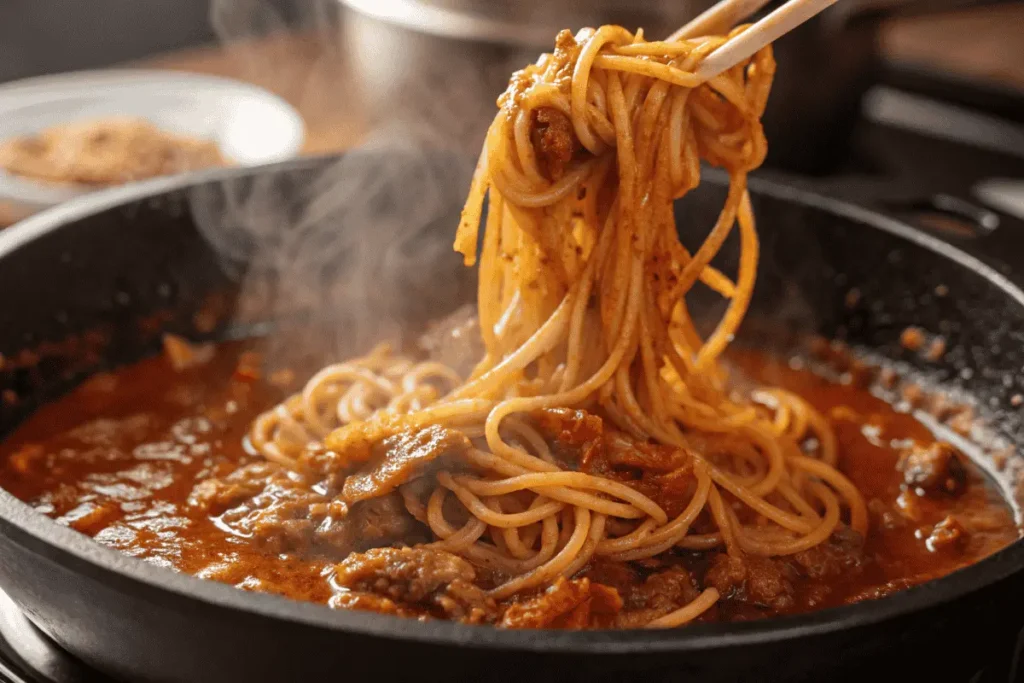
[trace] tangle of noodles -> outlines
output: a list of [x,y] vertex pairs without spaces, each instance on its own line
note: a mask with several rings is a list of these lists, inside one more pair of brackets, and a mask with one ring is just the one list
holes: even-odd
[[[368,448],[399,432],[438,425],[461,431],[472,443],[457,465],[400,487],[408,511],[431,529],[437,546],[508,578],[490,591],[497,600],[571,576],[596,557],[632,562],[678,548],[771,556],[793,554],[821,544],[844,522],[863,535],[867,529],[866,504],[852,483],[836,469],[836,446],[828,422],[806,402],[787,392],[763,389],[742,400],[730,397],[719,360],[750,303],[758,260],[758,240],[746,186],[747,174],[761,163],[767,149],[759,118],[765,108],[775,67],[770,47],[704,84],[692,72],[728,35],[670,43],[652,42],[616,26],[559,35],[555,51],[514,75],[485,140],[454,245],[474,266],[485,200],[489,201],[479,267],[478,315],[485,354],[468,379],[435,362],[416,363],[382,346],[366,356],[328,367],[309,380],[304,390],[256,420],[250,441],[267,459],[301,471],[312,444],[363,462]],[[628,482],[557,460],[533,416],[557,408],[586,409],[636,441],[682,448],[693,485],[675,516]],[[672,202],[699,184],[701,159],[729,171],[729,191],[719,218],[695,250],[679,243]],[[727,310],[707,339],[697,333],[685,297],[699,283],[729,300]],[[716,602],[719,592],[708,587],[696,600],[649,623],[658,628],[688,623]],[[734,279],[709,265],[737,224],[741,254]],[[716,531],[694,533],[694,522],[703,514]]]

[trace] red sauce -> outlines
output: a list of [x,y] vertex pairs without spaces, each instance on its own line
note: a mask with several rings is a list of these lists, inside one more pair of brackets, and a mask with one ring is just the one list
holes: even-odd
[[[40,409],[0,446],[0,485],[44,514],[120,551],[169,568],[253,590],[277,593],[303,600],[327,603],[335,593],[329,578],[339,558],[310,553],[272,552],[220,524],[188,501],[197,484],[261,459],[246,452],[243,440],[253,417],[285,396],[285,390],[262,378],[240,344],[219,345],[212,359],[178,371],[164,355],[92,379],[62,399]],[[734,359],[743,372],[760,383],[780,386],[801,395],[831,420],[837,435],[841,467],[869,501],[872,528],[867,538],[850,546],[840,537],[819,548],[787,559],[753,560],[739,568],[712,553],[688,553],[627,565],[598,564],[584,570],[591,583],[615,587],[639,626],[644,614],[657,610],[658,595],[685,594],[710,583],[723,586],[723,598],[702,620],[737,620],[812,610],[878,596],[946,574],[996,551],[1020,537],[1010,509],[976,466],[964,460],[963,485],[954,495],[919,495],[896,467],[900,452],[911,439],[927,448],[937,437],[911,416],[897,411],[865,390],[832,382],[762,354],[740,354]],[[588,606],[588,618],[544,623],[555,626],[632,625],[628,618],[613,622],[601,617],[598,607]],[[541,625],[527,604],[508,625]],[[340,602],[356,608],[379,609],[374,602],[354,599]],[[616,599],[591,590],[588,605]]]

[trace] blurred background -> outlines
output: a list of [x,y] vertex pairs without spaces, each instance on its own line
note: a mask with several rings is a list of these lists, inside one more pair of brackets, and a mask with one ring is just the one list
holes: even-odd
[[[650,26],[652,17],[668,23],[694,13],[701,2],[600,0],[586,3],[488,0],[246,0],[88,0],[3,0],[0,4],[0,82],[59,72],[115,66],[145,66],[225,75],[254,82],[284,97],[303,113],[310,131],[306,151],[318,152],[336,149],[357,133],[349,120],[357,108],[352,71],[361,59],[384,62],[383,49],[390,28],[420,24],[410,34],[435,33],[429,17],[416,16],[425,7],[450,13],[441,17],[460,41],[484,35],[490,42],[493,25],[462,26],[460,22],[467,15],[499,20],[521,29],[526,43],[537,33],[550,42],[551,28],[563,20],[621,20],[626,24]],[[842,0],[839,5],[875,7],[880,29],[874,36],[887,60],[976,79],[1002,87],[1024,89],[1024,3],[920,2]],[[366,19],[376,13],[377,43],[368,42]],[[882,17],[878,7],[904,15]],[[272,40],[284,31],[291,33],[290,40]],[[848,52],[859,49],[851,39],[849,46],[839,43]],[[506,35],[499,35],[496,42],[515,42]],[[256,51],[252,39],[266,39]],[[832,36],[837,42],[851,37]]]
[[[301,154],[331,154],[356,145],[382,120],[402,111],[420,120],[433,118],[476,148],[510,72],[549,49],[557,29],[609,23],[645,28],[648,36],[665,35],[710,5],[709,0],[167,0],[1,0],[0,5],[0,105],[12,82],[50,74],[97,69],[151,69],[230,78],[269,91],[293,107],[305,123]],[[771,142],[767,168],[818,179],[842,172],[834,186],[852,187],[847,170],[863,175],[881,163],[857,136],[867,120],[887,116],[886,125],[928,125],[927,135],[966,138],[974,148],[996,148],[1024,155],[1024,2],[989,0],[840,0],[835,6],[776,44],[779,71],[764,122]],[[998,120],[996,133],[990,123],[953,122],[958,107]],[[941,100],[944,108],[922,110],[909,94]],[[0,226],[24,216],[8,212],[0,196]],[[446,106],[431,113],[424,108],[441,103]]]

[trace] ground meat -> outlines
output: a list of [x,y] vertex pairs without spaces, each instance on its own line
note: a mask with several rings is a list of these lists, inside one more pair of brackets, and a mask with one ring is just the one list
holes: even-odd
[[580,146],[573,130],[572,123],[566,115],[557,109],[546,107],[538,107],[533,113],[532,139],[538,162],[545,175],[554,182],[563,176],[567,165],[573,158]]
[[725,599],[740,602],[745,602],[783,612],[794,605],[794,570],[784,562],[767,558],[749,555],[743,556],[733,556],[721,553],[712,558],[711,565],[705,576],[705,584],[716,588]]
[[336,567],[334,578],[336,585],[357,593],[352,597],[338,597],[331,605],[380,610],[370,604],[390,606],[367,596],[374,596],[388,602],[399,612],[441,617],[471,623],[483,623],[493,621],[497,614],[496,603],[474,584],[476,572],[468,562],[450,553],[434,549],[405,547],[401,548],[378,548],[350,555]]
[[969,537],[963,525],[953,516],[948,516],[933,527],[925,542],[928,549],[933,552],[949,552],[961,550]]
[[967,471],[955,447],[945,442],[936,442],[926,447],[915,445],[903,451],[897,465],[898,470],[902,472],[905,484],[913,489],[922,491],[927,495],[960,495],[967,486]]
[[624,608],[615,621],[615,628],[636,628],[644,626],[653,620],[678,609],[684,606],[699,596],[700,591],[689,572],[682,565],[674,565],[664,570],[648,576],[644,582],[626,589],[623,594]]
[[425,429],[405,432],[389,437],[376,447],[370,461],[345,480],[342,491],[343,501],[351,503],[388,494],[394,491],[402,484],[426,474],[429,466],[443,456],[457,455],[470,447],[470,440],[462,432],[435,425]]
[[840,577],[859,570],[864,561],[862,552],[864,540],[861,535],[845,526],[840,526],[826,542],[792,555],[792,560],[798,565],[805,576],[816,580]]
[[558,578],[555,583],[541,594],[511,605],[504,613],[500,625],[507,628],[583,628],[590,625],[592,615],[613,616],[622,609],[623,602],[618,592],[613,588],[596,583],[587,578],[572,580]]

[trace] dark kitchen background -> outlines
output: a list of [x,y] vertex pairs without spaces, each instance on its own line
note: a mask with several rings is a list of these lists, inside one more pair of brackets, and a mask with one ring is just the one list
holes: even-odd
[[[297,107],[307,121],[306,153],[333,151],[348,145],[358,134],[354,97],[347,86],[344,24],[349,15],[340,0],[234,0],[225,4],[219,32],[211,23],[211,0],[1,0],[0,5],[0,82],[57,72],[115,66],[155,67],[223,75],[253,82],[280,95]],[[881,35],[885,58],[978,81],[999,88],[1024,89],[1024,3],[1000,3],[994,6],[888,20]],[[302,39],[265,38],[283,28],[303,35]],[[232,46],[221,47],[226,37]]]

